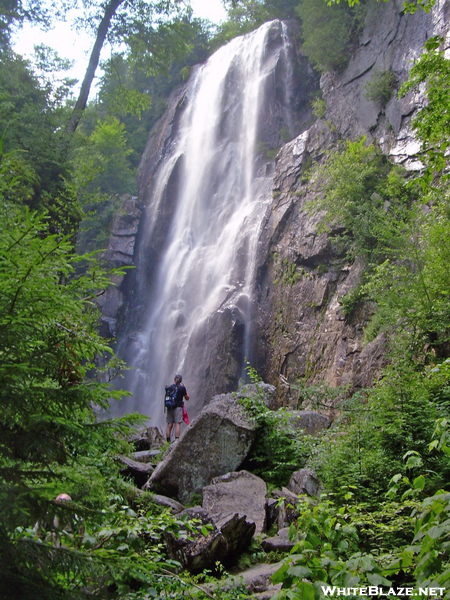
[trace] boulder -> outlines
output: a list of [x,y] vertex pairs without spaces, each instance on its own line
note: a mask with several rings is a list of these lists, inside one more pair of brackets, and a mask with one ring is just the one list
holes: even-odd
[[311,470],[305,468],[293,473],[287,486],[287,489],[297,495],[306,494],[309,496],[317,496],[320,488],[320,481]]
[[267,492],[267,487],[264,481],[258,477],[246,471],[228,473],[223,476],[214,478],[209,486],[203,488],[203,508],[207,510],[212,517],[216,525],[220,528],[234,515],[245,516],[247,523],[255,523],[255,534],[260,534],[266,530],[266,512],[265,508]]
[[290,425],[296,429],[303,429],[306,435],[315,435],[321,431],[330,427],[331,421],[327,416],[313,411],[293,411],[292,416],[289,420]]
[[216,477],[237,470],[247,455],[254,439],[256,426],[246,413],[239,400],[247,388],[253,391],[254,386],[248,386],[238,393],[232,393],[216,396],[191,423],[190,427],[185,430],[178,441],[171,446],[153,473],[146,487],[175,498],[184,503],[188,502],[194,493],[198,493]]
[[279,511],[277,520],[278,530],[282,529],[291,525],[295,521],[299,514],[297,508],[298,500],[299,502],[298,496],[286,488],[284,487],[280,490],[273,490],[272,496],[278,500],[283,499],[283,500],[279,505]]
[[185,507],[180,503],[168,497],[162,495],[154,494],[152,500],[158,505],[170,509],[173,514],[178,514],[185,510]]
[[263,597],[272,598],[281,588],[281,584],[274,586],[272,585],[271,580],[272,575],[282,566],[281,563],[267,564],[262,564],[256,565],[242,572],[238,575],[238,579],[244,581],[247,587],[247,590],[252,599],[256,593],[258,598],[263,598],[262,594],[270,593],[268,595]]
[[119,471],[122,475],[131,477],[138,488],[142,488],[147,482],[154,469],[154,466],[148,463],[144,463],[136,461],[125,456],[120,456],[116,459],[125,466]]
[[133,455],[135,461],[144,463],[148,463],[152,462],[153,459],[160,454],[160,450],[156,449],[154,450],[145,450],[137,452],[136,451]]
[[[177,516],[181,519],[185,518],[190,520],[195,519],[200,522],[199,531],[196,535],[187,526],[185,530],[180,529],[177,537],[171,532],[165,532],[164,538],[169,558],[175,559],[185,568],[192,572],[197,572],[214,567],[218,560],[225,565],[232,563],[238,553],[248,545],[254,533],[255,525],[247,522],[245,518],[235,514],[222,523],[222,528],[218,528],[206,510],[200,507],[188,508]],[[200,531],[207,526],[207,536]]]
[[133,444],[135,450],[138,452],[149,450],[153,448],[158,448],[164,444],[165,440],[161,433],[157,427],[145,427],[137,430],[131,437],[129,441]]
[[276,552],[290,552],[294,546],[296,542],[290,541],[289,538],[289,527],[286,527],[279,530],[276,536],[264,539],[261,544],[265,552],[275,551]]
[[266,528],[269,529],[277,522],[280,510],[278,504],[278,500],[275,498],[268,498],[266,505]]

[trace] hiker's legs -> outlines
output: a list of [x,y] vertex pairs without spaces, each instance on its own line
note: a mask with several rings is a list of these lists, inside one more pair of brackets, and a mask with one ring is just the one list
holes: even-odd
[[178,439],[180,435],[180,423],[175,423],[175,439]]
[[166,440],[169,441],[170,441],[171,431],[172,431],[173,423],[171,422],[169,423],[167,423],[166,436]]

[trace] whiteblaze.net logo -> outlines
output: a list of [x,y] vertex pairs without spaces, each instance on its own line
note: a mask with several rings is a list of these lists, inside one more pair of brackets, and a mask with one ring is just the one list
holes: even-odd
[[363,587],[359,588],[342,588],[335,586],[321,586],[322,592],[324,596],[334,597],[343,596],[360,596],[379,597],[383,596],[412,597],[431,597],[435,598],[442,597],[445,592],[445,588],[384,588],[376,586]]

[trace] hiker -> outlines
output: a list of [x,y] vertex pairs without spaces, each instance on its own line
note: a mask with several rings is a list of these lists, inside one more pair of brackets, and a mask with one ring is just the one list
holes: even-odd
[[166,440],[170,442],[172,428],[175,422],[175,440],[179,438],[180,434],[180,426],[183,419],[183,413],[184,399],[189,400],[189,396],[185,387],[182,383],[182,375],[176,374],[174,378],[174,384],[171,386],[166,386],[166,396],[169,391],[173,398],[173,408],[167,408],[166,421],[167,421]]

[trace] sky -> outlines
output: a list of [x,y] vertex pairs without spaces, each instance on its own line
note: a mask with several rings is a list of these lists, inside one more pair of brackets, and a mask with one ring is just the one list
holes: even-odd
[[[44,32],[35,27],[27,25],[20,31],[15,40],[14,49],[18,54],[28,57],[32,56],[34,45],[44,44],[55,49],[62,58],[67,58],[75,61],[74,67],[68,72],[67,76],[75,78],[81,83],[86,68],[93,43],[93,39],[85,33],[71,30],[70,23],[59,23],[52,31]],[[217,23],[225,19],[226,13],[221,0],[189,0],[194,12],[194,16],[207,19]],[[102,52],[101,59],[106,59],[110,51],[109,47],[105,47]]]

